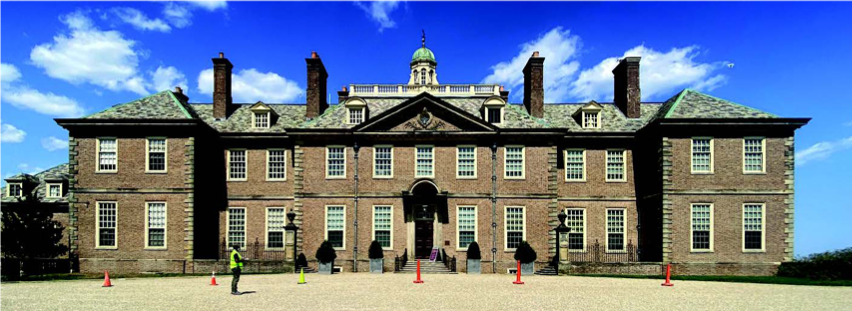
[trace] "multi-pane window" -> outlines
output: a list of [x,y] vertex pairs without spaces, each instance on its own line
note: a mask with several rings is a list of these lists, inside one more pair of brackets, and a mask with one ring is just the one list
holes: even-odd
[[607,216],[606,220],[607,236],[607,251],[621,251],[625,250],[626,231],[625,230],[625,216],[626,210],[624,209],[619,208],[615,209],[606,209]]
[[763,230],[764,204],[748,203],[743,206],[743,228],[744,250],[763,250]]
[[477,163],[476,158],[476,146],[458,146],[457,149],[457,178],[476,178],[476,167]]
[[524,146],[505,146],[506,155],[505,153],[504,174],[504,178],[510,178],[519,179],[524,178],[525,174],[524,161]]
[[434,148],[431,146],[416,146],[416,166],[415,170],[416,172],[415,177],[434,177]]
[[254,127],[257,128],[268,128],[270,124],[269,121],[269,113],[264,112],[262,113],[254,113]]
[[271,249],[283,249],[285,246],[285,221],[286,217],[285,208],[281,207],[271,207],[267,209],[267,222],[266,226],[267,234],[267,244],[266,248]]
[[691,249],[698,251],[708,251],[712,250],[712,204],[692,204],[691,209],[691,217],[692,243]]
[[523,207],[506,207],[505,221],[506,239],[506,249],[516,249],[524,239],[524,212]]
[[606,150],[606,181],[626,181],[625,166],[625,150]]
[[583,128],[598,128],[599,126],[599,112],[584,112],[582,113],[583,117]]
[[117,202],[97,202],[97,222],[97,247],[117,247]]
[[373,230],[374,236],[374,240],[378,242],[383,248],[391,248],[392,216],[392,206],[374,206],[374,218],[373,222],[374,226]]
[[246,209],[241,207],[233,207],[228,209],[228,246],[238,245],[242,248],[245,248],[246,242]]
[[345,147],[340,147],[327,147],[326,158],[327,158],[326,169],[326,178],[345,178]]
[[8,183],[7,187],[8,191],[7,195],[10,197],[22,197],[22,184],[20,183]]
[[98,172],[113,172],[117,171],[117,152],[118,150],[117,139],[113,138],[98,138]]
[[267,180],[286,180],[286,150],[282,149],[271,149],[267,151]]
[[229,180],[245,180],[247,177],[247,167],[246,150],[229,150],[228,164],[229,170]]
[[364,108],[360,107],[356,108],[350,108],[348,109],[349,115],[349,124],[359,124],[363,122]]
[[425,85],[426,83],[426,71],[427,70],[423,69],[421,71],[421,85]]
[[48,190],[48,197],[53,198],[63,197],[62,196],[62,188],[61,184],[55,183],[57,184],[47,184]]
[[710,138],[692,138],[692,155],[691,159],[692,171],[694,173],[712,173],[713,169],[712,146],[713,148],[712,139]]
[[585,220],[584,209],[576,209],[570,208],[565,210],[567,218],[566,219],[565,224],[570,230],[567,237],[568,241],[568,249],[573,250],[580,251],[584,250],[585,244]]
[[393,148],[389,146],[376,146],[374,149],[374,169],[373,176],[379,178],[389,178],[393,176]]
[[486,111],[487,122],[492,123],[497,123],[497,124],[501,123],[502,117],[502,108],[500,107],[488,107],[487,106]]
[[764,164],[764,138],[744,138],[744,172],[749,173],[761,173],[765,171]]
[[458,249],[467,249],[470,244],[476,240],[476,206],[459,206],[458,209],[457,223],[458,227]]
[[345,216],[345,206],[327,206],[326,219],[326,240],[330,242],[334,248],[344,248]]
[[165,247],[166,245],[166,202],[149,202],[147,205],[147,247]]
[[149,138],[147,141],[148,150],[147,151],[147,165],[148,163],[147,171],[152,172],[166,172],[166,156],[167,144],[165,138]]
[[565,151],[565,177],[566,181],[585,181],[585,150],[579,149],[570,149]]

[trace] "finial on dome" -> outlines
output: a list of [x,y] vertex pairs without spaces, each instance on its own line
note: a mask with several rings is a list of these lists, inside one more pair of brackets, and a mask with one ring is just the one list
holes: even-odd
[[425,40],[426,42],[425,34],[425,30],[422,29],[422,47],[425,47]]

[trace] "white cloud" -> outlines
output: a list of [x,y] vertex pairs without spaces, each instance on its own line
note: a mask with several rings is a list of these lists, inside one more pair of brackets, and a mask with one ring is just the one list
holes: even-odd
[[19,70],[14,65],[8,64],[0,64],[0,70],[2,70],[2,80],[0,98],[5,102],[22,109],[29,109],[43,114],[56,116],[71,117],[82,116],[85,112],[81,105],[74,100],[65,96],[57,95],[51,92],[43,93],[24,84],[19,82],[21,77]]
[[61,149],[68,149],[68,140],[64,140],[53,136],[41,139],[42,146],[49,151],[53,151]]
[[197,7],[202,8],[208,11],[214,11],[220,9],[227,9],[227,1],[221,1],[199,0],[195,0],[187,2]]
[[41,172],[45,170],[44,169],[38,166],[31,168],[29,164],[27,163],[22,163],[17,165],[17,169],[18,168],[20,172],[24,172],[33,175]]
[[850,121],[845,123],[842,125],[848,127],[851,126],[852,126],[852,121]]
[[396,23],[389,16],[399,5],[398,1],[373,1],[366,4],[359,2],[354,3],[360,8],[373,20],[379,24],[379,32],[383,32],[384,29],[396,27]]
[[121,7],[123,8],[115,8],[111,10],[120,20],[131,25],[140,30],[165,32],[169,32],[171,28],[168,24],[159,18],[151,19],[141,11],[133,8]]
[[[671,95],[676,89],[688,87],[704,91],[711,91],[725,83],[728,78],[722,74],[712,75],[716,70],[723,67],[723,63],[702,63],[694,61],[695,57],[699,55],[698,47],[692,46],[681,48],[674,48],[665,54],[647,47],[640,45],[625,52],[622,57],[633,56],[638,56],[642,57],[640,65],[640,76],[641,94],[643,99],[657,98],[662,100],[661,96]],[[569,96],[574,99],[584,101],[593,99],[598,100],[613,100],[613,76],[612,71],[618,63],[618,57],[612,57],[604,60],[595,66],[582,71],[576,80],[570,86]]]
[[522,98],[523,92],[523,69],[534,51],[539,51],[541,56],[546,58],[544,69],[544,89],[545,101],[554,102],[563,100],[567,93],[567,88],[579,67],[579,62],[576,61],[576,55],[581,45],[580,38],[575,35],[571,35],[569,30],[564,30],[560,27],[556,27],[538,38],[520,45],[520,51],[511,61],[501,62],[491,67],[493,72],[483,79],[482,83],[497,83],[508,87],[512,92],[514,98]]
[[27,133],[8,123],[4,123],[0,125],[0,142],[5,143],[19,143],[23,141]]
[[83,13],[79,11],[63,16],[62,20],[71,30],[70,36],[63,34],[56,35],[53,42],[38,45],[31,51],[30,58],[34,65],[43,68],[48,76],[67,81],[74,84],[88,83],[106,88],[114,91],[127,90],[143,95],[148,95],[137,76],[137,70],[139,58],[142,53],[134,50],[135,41],[124,38],[123,34],[117,31],[102,31],[93,27],[91,20]]
[[192,24],[191,23],[192,13],[188,7],[179,3],[171,2],[167,2],[163,10],[163,14],[166,19],[173,25],[178,28],[184,28]]
[[[287,79],[273,72],[262,73],[253,68],[252,69],[242,70],[238,73],[232,75],[232,95],[235,102],[252,103],[257,101],[272,102],[283,102],[292,101],[302,96],[304,92],[296,82]],[[198,91],[204,94],[212,94],[213,90],[213,69],[207,69],[200,72],[198,79]]]
[[179,86],[184,90],[188,91],[187,80],[184,75],[174,67],[171,66],[167,67],[160,66],[154,71],[149,73],[152,81],[150,87],[156,92],[173,89],[175,86]]
[[824,160],[834,153],[852,148],[852,136],[833,141],[826,141],[817,143],[808,148],[795,153],[795,161],[796,165],[804,165],[812,161]]

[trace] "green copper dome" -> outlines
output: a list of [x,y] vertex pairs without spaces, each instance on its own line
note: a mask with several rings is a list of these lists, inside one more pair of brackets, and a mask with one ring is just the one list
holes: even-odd
[[430,61],[436,63],[436,60],[433,52],[429,49],[425,47],[421,47],[415,51],[412,57],[412,62],[421,61]]

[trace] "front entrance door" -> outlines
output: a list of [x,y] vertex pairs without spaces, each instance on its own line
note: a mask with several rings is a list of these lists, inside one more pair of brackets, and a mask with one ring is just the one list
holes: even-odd
[[431,251],[434,245],[433,241],[434,233],[434,227],[433,227],[435,206],[433,205],[423,204],[425,205],[418,205],[415,211],[415,258],[422,259],[427,259],[430,257]]

